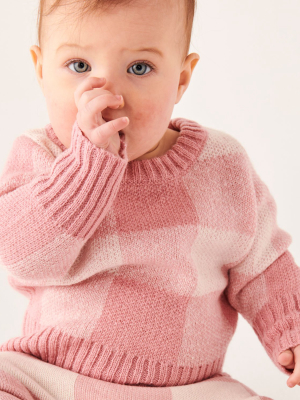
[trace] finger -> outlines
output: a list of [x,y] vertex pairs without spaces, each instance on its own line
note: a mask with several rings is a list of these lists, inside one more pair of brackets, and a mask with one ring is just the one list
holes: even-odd
[[99,88],[103,86],[106,82],[106,78],[91,77],[86,80],[83,81],[77,88],[74,93],[75,103],[78,109],[79,103],[82,96],[86,91],[91,91],[95,88]]
[[96,98],[87,103],[83,110],[80,110],[79,114],[81,123],[90,129],[93,129],[97,127],[102,125],[105,120],[102,115],[102,111],[108,107],[117,109],[121,105],[122,100],[116,98],[114,95],[110,94],[111,95],[103,95]]
[[123,98],[119,99],[115,96],[111,94],[105,94],[107,95],[103,95],[99,96],[87,103],[85,107],[86,111],[89,115],[91,117],[96,114],[103,111],[104,109],[108,107],[113,108],[118,108],[121,104],[123,102]]
[[78,108],[83,107],[89,102],[95,98],[105,94],[112,95],[116,95],[110,91],[106,90],[102,88],[95,88],[95,86],[92,90],[88,90],[83,93],[82,93],[81,97],[79,101]]
[[112,108],[118,108],[121,101],[111,94],[109,95],[105,95],[99,96],[87,103],[84,107],[79,109],[77,116],[78,120],[82,126],[89,130],[94,129],[95,125],[102,125],[103,121],[99,115],[103,110],[109,106]]
[[287,368],[293,368],[294,366],[294,355],[292,351],[293,350],[288,349],[281,353],[278,357],[278,361],[279,363]]
[[116,119],[105,123],[97,128],[93,130],[91,135],[94,143],[98,146],[99,146],[105,149],[109,146],[109,138],[113,135],[122,130],[129,124],[129,118],[127,117],[122,117],[117,119]]
[[298,346],[293,350],[294,353],[294,357],[295,367],[293,372],[290,376],[287,382],[287,383],[289,387],[293,387],[298,384],[300,383],[300,346]]

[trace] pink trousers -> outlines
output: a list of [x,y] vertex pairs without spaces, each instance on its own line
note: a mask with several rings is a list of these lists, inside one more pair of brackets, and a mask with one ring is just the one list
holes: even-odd
[[225,373],[197,383],[182,386],[164,387],[152,387],[123,385],[94,379],[47,363],[33,356],[23,353],[9,352],[0,352],[0,400],[12,400],[16,399],[23,400],[240,400],[245,399],[250,400],[273,400],[267,397],[260,396],[246,386]]

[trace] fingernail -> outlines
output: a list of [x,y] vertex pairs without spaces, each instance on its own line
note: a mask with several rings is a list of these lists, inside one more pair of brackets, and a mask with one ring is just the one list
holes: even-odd
[[115,97],[119,100],[123,99],[122,98],[122,95],[116,95]]

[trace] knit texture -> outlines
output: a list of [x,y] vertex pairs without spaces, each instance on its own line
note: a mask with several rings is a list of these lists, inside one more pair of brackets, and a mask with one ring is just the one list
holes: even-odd
[[0,352],[0,400],[7,400],[84,400],[183,400],[272,400],[271,398],[257,395],[251,388],[234,379],[228,373],[217,374],[210,378],[203,381],[188,385],[161,387],[130,385],[123,385],[92,378],[45,362],[31,355],[15,352]]
[[152,159],[128,161],[124,140],[118,157],[96,146],[84,136],[76,121],[72,127],[72,144],[67,150],[56,136],[50,123],[45,128],[29,130],[16,138],[0,179],[0,258],[2,266],[7,270],[10,285],[31,300],[24,318],[22,336],[10,339],[0,346],[0,351],[14,351],[30,354],[46,362],[92,378],[121,384],[147,386],[176,386],[199,382],[221,372],[227,348],[236,328],[238,312],[249,322],[270,357],[278,368],[287,374],[292,374],[276,361],[280,352],[300,343],[300,271],[288,249],[292,236],[277,226],[275,201],[265,183],[259,178],[243,146],[229,134],[201,126],[197,122],[181,118],[170,120],[169,128],[180,131],[177,141],[166,154]]

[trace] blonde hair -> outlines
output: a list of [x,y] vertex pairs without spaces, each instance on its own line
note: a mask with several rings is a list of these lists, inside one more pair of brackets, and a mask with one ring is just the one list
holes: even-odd
[[[138,0],[77,0],[77,3],[81,5],[81,7],[79,10],[79,18],[86,14],[94,12],[100,9],[105,11],[105,8],[111,8],[115,7],[119,5],[128,5]],[[185,2],[186,17],[185,22],[185,41],[184,46],[183,61],[188,54],[192,35],[193,23],[197,5],[195,0],[180,0]],[[43,17],[50,15],[54,11],[63,4],[63,0],[55,0],[47,12],[45,12],[46,7],[49,0],[40,0],[39,6],[37,23],[38,35],[38,44],[41,48],[42,42],[42,27]],[[165,1],[167,0],[160,0]]]

